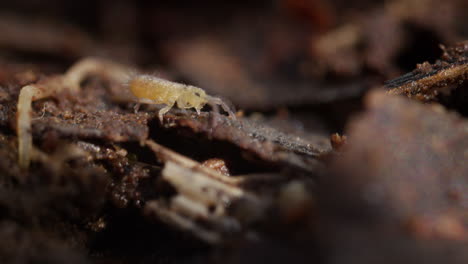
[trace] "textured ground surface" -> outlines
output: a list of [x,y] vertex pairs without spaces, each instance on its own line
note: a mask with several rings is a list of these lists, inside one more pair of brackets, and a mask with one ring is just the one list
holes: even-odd
[[[467,1],[404,0],[382,1],[254,1],[248,4],[207,1],[181,4],[143,1],[17,1],[0,3],[0,199],[0,263],[378,263],[468,263],[468,60]],[[54,80],[82,58],[91,56],[128,66],[131,74],[146,73],[201,87],[238,110],[236,120],[205,106],[199,116],[192,110],[171,109],[160,123],[158,116],[161,105],[140,105],[137,111],[126,84],[99,70],[88,72],[76,92],[63,83],[60,91],[32,103],[31,123],[34,151],[29,169],[18,167],[18,95],[25,85]]]

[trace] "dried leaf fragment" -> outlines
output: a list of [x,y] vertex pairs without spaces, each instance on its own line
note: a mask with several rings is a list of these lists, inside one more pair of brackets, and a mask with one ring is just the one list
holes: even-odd
[[[256,196],[236,186],[225,176],[196,162],[165,148],[154,142],[147,140],[146,145],[150,147],[165,164],[161,176],[176,189],[177,194],[167,199],[163,198],[156,200],[149,201],[145,207],[146,214],[152,217],[156,217],[161,220],[180,229],[189,231],[199,238],[209,243],[220,243],[226,235],[241,232],[244,224],[254,220],[262,213],[264,205]],[[237,209],[233,211],[229,208],[235,205]]]
[[402,94],[408,97],[416,99],[423,102],[438,101],[441,94],[448,95],[464,83],[468,77],[468,42],[462,42],[450,48],[446,48],[442,46],[444,53],[442,57],[432,65],[426,62],[419,64],[417,68],[411,72],[395,79],[391,80],[386,83],[386,87],[391,89],[387,92],[390,94]]

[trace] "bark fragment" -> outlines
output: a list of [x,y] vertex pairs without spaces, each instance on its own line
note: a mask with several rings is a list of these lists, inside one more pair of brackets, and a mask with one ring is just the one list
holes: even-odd
[[447,97],[458,89],[466,90],[466,80],[468,77],[468,42],[462,42],[452,47],[446,48],[442,46],[443,52],[441,59],[432,64],[426,62],[419,64],[415,70],[395,79],[386,82],[386,87],[390,89],[388,94],[403,94],[410,98],[413,98],[422,102],[436,102],[443,101],[443,97]]

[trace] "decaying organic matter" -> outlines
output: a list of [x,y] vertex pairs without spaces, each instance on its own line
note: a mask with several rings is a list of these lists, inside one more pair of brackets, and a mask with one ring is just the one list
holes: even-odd
[[[468,195],[464,190],[468,185],[468,167],[466,167],[468,142],[468,123],[456,114],[447,112],[437,105],[426,107],[406,99],[393,96],[387,96],[382,92],[373,92],[366,97],[366,104],[369,111],[349,126],[349,145],[345,145],[342,158],[336,161],[340,163],[337,167],[346,170],[348,176],[339,179],[348,182],[344,187],[349,189],[340,191],[341,195],[348,195],[356,197],[356,202],[367,203],[384,217],[377,221],[388,222],[397,221],[396,226],[400,226],[415,236],[433,239],[440,237],[447,239],[464,240],[468,239],[467,232],[468,215],[466,210]],[[355,167],[356,160],[362,160],[369,165],[365,167]]]
[[[331,151],[327,136],[320,133],[303,138],[284,133],[268,125],[244,118],[233,119],[215,112],[195,114],[188,111],[174,109],[164,116],[164,121],[158,118],[160,107],[151,105],[143,106],[136,114],[134,109],[135,101],[129,96],[126,101],[122,95],[128,87],[123,80],[126,67],[97,59],[86,59],[72,66],[65,74],[54,77],[46,77],[43,81],[23,87],[19,86],[19,106],[31,106],[29,112],[19,107],[17,132],[20,139],[25,137],[25,132],[31,139],[18,144],[22,146],[34,137],[39,144],[29,148],[28,155],[21,154],[18,164],[10,152],[9,164],[17,168],[11,175],[26,183],[34,181],[41,170],[49,172],[52,181],[68,181],[65,175],[85,162],[90,163],[80,169],[81,173],[87,167],[102,177],[109,177],[106,189],[102,194],[108,197],[108,203],[117,208],[136,207],[150,219],[160,220],[179,229],[188,231],[204,241],[214,244],[225,243],[234,237],[253,237],[258,232],[250,228],[262,215],[272,201],[271,191],[265,192],[262,198],[246,190],[270,178],[277,182],[290,182],[290,176],[284,173],[270,173],[277,168],[287,168],[300,178],[304,178],[306,173],[323,174],[323,162],[319,159]],[[97,232],[107,229],[109,217],[99,211],[105,209],[104,204],[99,204],[90,215],[84,228]],[[225,176],[199,163],[215,153],[229,162],[223,166],[235,176]],[[198,160],[196,161],[151,141],[151,136]],[[190,147],[202,147],[211,144],[217,151],[200,153]],[[29,156],[33,156],[30,170],[19,170],[25,166]],[[150,185],[153,180],[163,184],[154,190]],[[173,187],[178,195],[165,194]],[[14,118],[16,115],[6,114],[5,118]],[[192,145],[184,146],[184,141],[190,141]],[[14,98],[5,98],[10,105]],[[152,158],[151,150],[156,153],[156,159]],[[25,121],[31,122],[27,127]]]
[[[251,193],[247,192],[236,186],[236,181],[200,165],[196,162],[179,155],[151,141],[145,142],[157,155],[159,159],[165,163],[161,177],[175,188],[178,194],[167,201],[156,200],[148,201],[145,208],[146,214],[154,215],[161,218],[169,224],[175,225],[180,229],[192,232],[200,238],[210,243],[220,243],[223,236],[238,233],[245,228],[244,223],[253,221],[261,215],[264,208],[260,199]],[[229,211],[229,207],[235,206],[236,210]]]
[[80,61],[74,65],[62,76],[52,77],[38,84],[31,84],[23,87],[19,93],[18,104],[17,130],[18,138],[18,158],[20,166],[24,168],[28,168],[30,161],[32,152],[33,152],[31,132],[31,105],[33,101],[42,99],[53,95],[60,92],[65,89],[69,89],[72,93],[76,93],[80,87],[80,82],[90,73],[99,73],[103,75],[113,75],[112,79],[122,81],[126,74],[124,70],[117,65],[110,63],[90,58]]
[[396,79],[387,82],[386,86],[392,89],[388,92],[391,94],[403,94],[409,97],[414,98],[423,102],[437,101],[444,100],[440,97],[447,97],[454,93],[457,88],[464,89],[464,83],[468,76],[468,42],[462,42],[453,47],[446,48],[442,46],[443,52],[441,59],[432,64],[426,62],[419,64],[415,70]]
[[0,263],[331,263],[468,263],[468,84],[468,50],[466,25],[466,1],[406,0],[376,1],[308,1],[296,0],[233,2],[212,1],[180,4],[145,1],[35,1],[19,0],[0,3],[0,60]]
[[[468,238],[467,192],[468,182],[467,152],[468,140],[468,122],[457,114],[448,112],[438,105],[426,106],[402,97],[386,95],[384,91],[374,91],[365,98],[366,111],[349,125],[347,142],[339,156],[334,160],[332,172],[324,181],[320,206],[325,216],[322,224],[330,229],[324,232],[324,239],[335,251],[332,257],[339,262],[357,263],[377,261],[388,259],[392,262],[414,262],[438,263],[443,260],[453,263],[465,263],[468,259],[466,249]],[[392,255],[396,250],[400,254]],[[365,251],[359,247],[366,247]]]

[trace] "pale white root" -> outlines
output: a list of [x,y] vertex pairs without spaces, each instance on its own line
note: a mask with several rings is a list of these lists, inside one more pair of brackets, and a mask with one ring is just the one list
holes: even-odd
[[92,57],[83,59],[78,62],[70,67],[68,71],[64,74],[63,78],[64,84],[66,84],[70,90],[74,92],[78,92],[80,88],[80,84],[88,75],[93,74],[103,76],[116,82],[123,83],[127,82],[130,77],[129,76],[131,72],[130,68],[103,59],[93,58]]
[[31,117],[32,101],[39,100],[50,96],[62,87],[63,79],[62,77],[55,77],[49,79],[41,85],[37,84],[27,85],[21,89],[18,100],[17,113],[17,124],[18,146],[18,163],[21,168],[28,168],[30,164],[33,147],[31,129]]
[[47,164],[51,170],[55,172],[53,175],[58,175],[58,173],[63,167],[64,163],[68,160],[80,158],[89,158],[91,154],[84,150],[77,145],[76,144],[64,143],[61,148],[58,149],[53,153],[49,155],[36,148],[31,149],[32,156],[34,159]]
[[29,167],[30,162],[31,158],[32,148],[31,121],[31,111],[32,101],[40,99],[49,96],[49,93],[45,92],[36,85],[29,85],[22,88],[20,92],[18,100],[17,113],[17,123],[18,145],[18,158],[19,166],[23,168]]
[[[200,239],[212,244],[222,243],[225,234],[240,231],[243,225],[247,225],[259,218],[267,207],[265,202],[251,192],[242,189],[239,185],[239,181],[234,177],[226,176],[195,161],[158,144],[150,139],[143,143],[154,152],[160,162],[164,163],[164,167],[161,173],[163,180],[173,186],[176,192],[171,198],[160,198],[148,201],[145,206],[145,213],[150,216],[155,217],[172,226],[192,233]],[[237,209],[233,210],[232,204]]]
[[[32,157],[31,153],[33,148],[31,130],[31,116],[32,102],[41,99],[52,96],[58,92],[67,89],[76,94],[80,89],[81,82],[88,76],[92,74],[102,76],[116,82],[123,84],[129,81],[133,71],[128,67],[98,58],[86,58],[79,61],[69,68],[67,72],[61,76],[50,78],[39,84],[28,85],[22,88],[18,100],[17,126],[18,144],[18,161],[21,168],[28,168]],[[232,119],[236,119],[236,115],[225,102],[216,97],[208,96],[208,103],[215,109],[217,109],[217,105],[221,106],[229,115]],[[163,116],[172,106],[172,104],[160,110],[158,117],[162,121]],[[139,103],[154,103],[151,101],[147,101],[140,98]],[[171,85],[177,84],[167,81],[165,81]],[[201,110],[196,108],[198,114]]]
[[129,69],[123,66],[100,59],[94,58],[86,58],[74,64],[63,76],[53,77],[40,84],[27,85],[21,89],[18,100],[17,123],[18,147],[18,163],[21,168],[29,168],[33,146],[32,142],[31,125],[31,116],[32,102],[38,100],[49,97],[62,90],[67,89],[73,92],[78,92],[80,88],[80,84],[89,74],[98,74],[103,75],[108,78],[121,83],[125,82],[128,77]]

